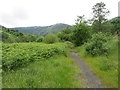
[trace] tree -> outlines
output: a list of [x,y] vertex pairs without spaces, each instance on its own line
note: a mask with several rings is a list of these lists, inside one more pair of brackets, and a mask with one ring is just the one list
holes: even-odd
[[113,19],[111,22],[113,26],[112,30],[111,28],[111,33],[114,34],[120,34],[120,18],[115,18],[117,19]]
[[[107,15],[111,12],[109,10],[104,7],[106,6],[103,2],[99,2],[101,3],[96,3],[98,4],[94,5],[92,9],[93,9],[93,15],[94,13],[93,20],[94,18],[93,27],[94,31],[99,32],[97,31],[102,32],[104,30],[103,25],[103,24],[107,19],[106,20],[106,15]],[[97,28],[96,29],[96,27],[97,27]]]
[[71,41],[72,40],[71,37],[72,32],[72,28],[68,27],[62,30],[62,31],[57,33],[58,38],[60,38],[60,41]]
[[76,18],[75,23],[77,25],[81,23],[87,23],[87,20],[86,22],[84,17],[86,16],[82,15],[84,16],[77,16],[77,20]]
[[82,24],[79,24],[75,26],[74,26],[73,39],[73,43],[77,46],[79,46],[85,43],[86,41],[87,43],[87,41],[90,36],[90,31],[89,33],[90,29],[89,26],[84,24],[85,23],[80,23]]

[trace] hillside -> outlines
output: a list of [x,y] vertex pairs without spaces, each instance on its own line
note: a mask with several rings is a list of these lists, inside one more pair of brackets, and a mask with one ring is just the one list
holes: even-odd
[[3,26],[0,26],[1,27],[0,32],[2,32],[0,35],[2,38],[0,38],[0,40],[1,40],[6,43],[10,43],[21,42],[31,42],[35,40],[36,38],[36,36],[34,35],[27,34],[20,32],[17,30],[9,29]]
[[73,27],[71,26],[66,24],[58,23],[60,24],[56,24],[48,26],[39,26],[25,27],[19,27],[13,28],[11,29],[16,29],[20,31],[21,32],[35,35],[39,35],[44,36],[48,34],[49,33],[54,33],[58,32],[63,29],[67,27]]

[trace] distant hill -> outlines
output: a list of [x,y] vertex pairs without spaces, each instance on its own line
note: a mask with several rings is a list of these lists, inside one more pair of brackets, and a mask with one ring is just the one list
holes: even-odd
[[11,29],[16,29],[21,32],[31,34],[36,35],[40,36],[38,35],[43,36],[45,36],[50,33],[54,33],[58,32],[67,27],[73,27],[71,26],[66,24],[58,23],[60,24],[56,24],[48,26],[40,26],[26,27],[19,27],[13,28]]
[[120,16],[116,17],[112,19],[120,19]]
[[[7,28],[1,25],[0,26],[0,41],[7,43],[11,43],[20,42],[32,42],[36,40],[36,36],[35,35],[27,34],[20,32],[17,30]],[[2,38],[1,39],[1,37],[2,37]]]

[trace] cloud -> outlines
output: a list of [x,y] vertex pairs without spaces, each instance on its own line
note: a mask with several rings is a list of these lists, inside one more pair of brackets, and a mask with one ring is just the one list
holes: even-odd
[[118,16],[120,16],[120,0],[118,3]]
[[1,22],[10,26],[12,26],[16,25],[20,22],[28,19],[28,17],[27,13],[24,9],[20,8],[16,8],[14,9],[10,12],[5,12],[1,14],[0,18]]
[[28,17],[26,11],[23,9],[18,9],[20,8],[16,9],[15,9],[13,13],[13,17],[20,20],[26,20]]
[[0,11],[0,24],[1,24],[7,27],[11,27],[36,26],[46,26],[51,25],[57,23],[64,23],[68,24],[73,25],[77,16],[84,15],[85,15],[86,18],[89,19],[93,16],[92,13],[92,6],[99,2],[105,2],[107,9],[109,9],[111,13],[109,17],[108,15],[108,19],[110,19],[116,17],[118,14],[118,1],[120,0],[110,0],[112,1],[106,0],[91,0],[93,1],[87,0],[52,0],[1,0]]

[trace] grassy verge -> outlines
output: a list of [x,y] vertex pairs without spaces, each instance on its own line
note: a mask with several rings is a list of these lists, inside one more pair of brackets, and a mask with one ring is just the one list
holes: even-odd
[[4,72],[3,77],[3,88],[69,88],[82,87],[82,85],[81,81],[77,80],[77,76],[80,72],[80,70],[77,66],[73,65],[75,64],[73,60],[71,58],[60,55],[62,56],[56,56],[52,57],[46,60],[41,61],[37,61],[33,63],[29,64],[29,66],[23,68],[19,68],[17,71],[9,72]]
[[84,45],[80,47],[75,48],[79,53],[80,57],[84,60],[85,60],[88,66],[91,67],[91,68],[93,71],[101,80],[107,87],[111,87],[116,88],[118,87],[118,45],[117,41],[118,42],[116,38],[115,38],[108,43],[110,45],[111,49],[110,53],[107,57],[105,56],[99,56],[93,57],[87,54],[86,55],[85,47]]

